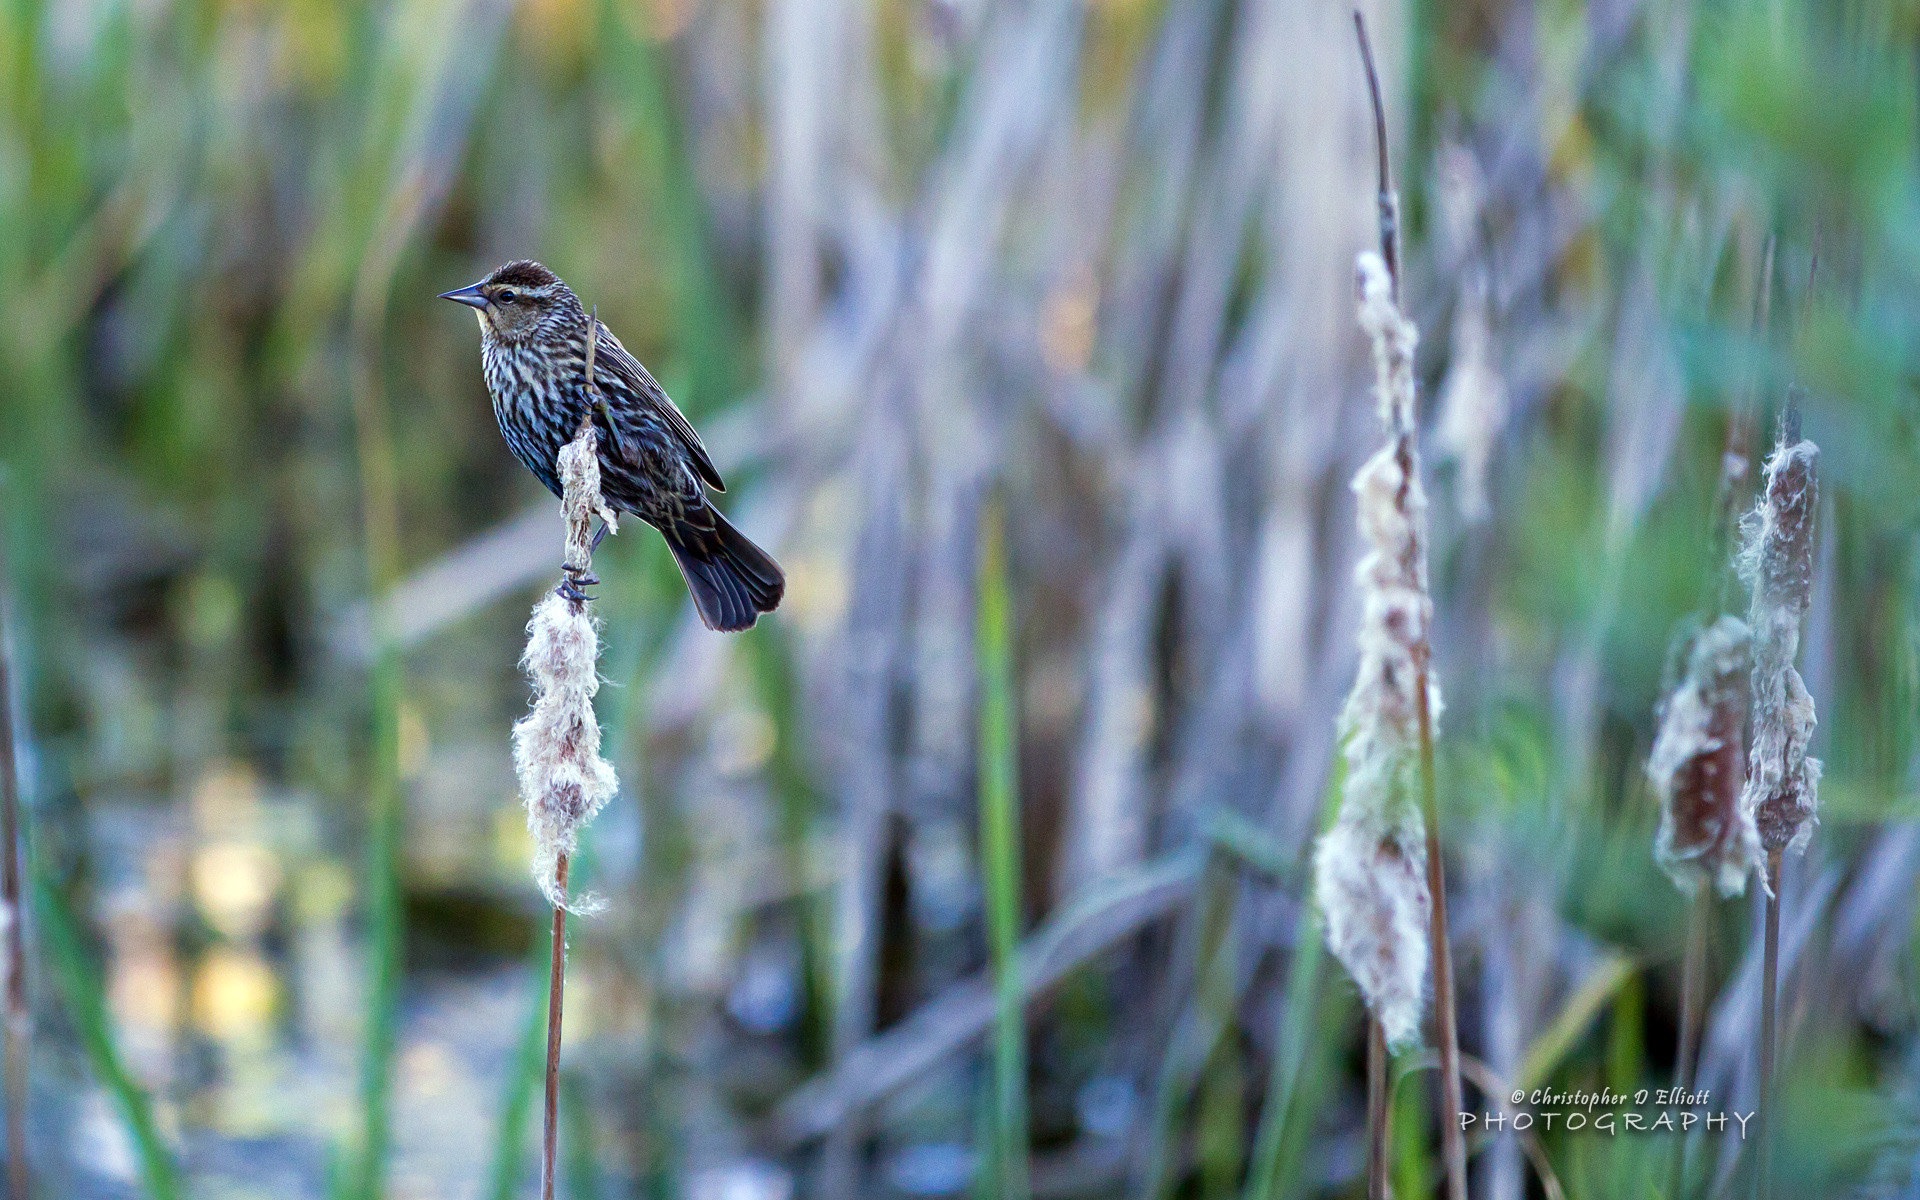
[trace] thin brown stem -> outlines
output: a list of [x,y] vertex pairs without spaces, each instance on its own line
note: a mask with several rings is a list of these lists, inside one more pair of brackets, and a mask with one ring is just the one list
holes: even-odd
[[[553,1200],[556,1184],[559,1112],[559,1068],[563,1024],[566,939],[566,907],[556,902],[552,915],[544,1103],[544,1119],[541,1166],[541,1200]],[[556,857],[555,872],[557,892],[564,898],[567,888],[570,856],[563,852]]]
[[1771,1133],[1773,1110],[1775,1105],[1774,1084],[1777,1050],[1777,991],[1778,985],[1781,852],[1773,849],[1767,855],[1764,906],[1760,1049],[1756,1158],[1753,1195],[1755,1200],[1771,1200],[1772,1139]]
[[1463,1097],[1459,1056],[1457,1004],[1449,936],[1448,908],[1437,798],[1436,773],[1429,694],[1431,648],[1424,636],[1415,648],[1416,680],[1416,710],[1419,728],[1422,814],[1425,826],[1428,889],[1431,897],[1430,916],[1441,1099],[1441,1142],[1450,1200],[1467,1200],[1465,1136],[1462,1126]]
[[1400,297],[1399,213],[1397,195],[1392,182],[1388,136],[1380,83],[1363,16],[1356,8],[1353,15],[1374,118],[1377,155],[1377,197],[1381,250],[1390,277],[1393,298],[1397,304]]
[[0,910],[5,920],[5,1006],[0,1038],[3,1042],[8,1200],[26,1200],[30,1192],[26,1128],[32,1017],[27,1003],[20,863],[20,804],[11,697],[11,675],[4,589],[7,576],[4,545],[0,545]]
[[1384,1028],[1378,1019],[1369,1014],[1366,1022],[1367,1136],[1367,1200],[1390,1200],[1389,1167],[1389,1143],[1390,1095],[1388,1087],[1388,1056]]
[[[1712,915],[1712,893],[1704,886],[1698,890],[1689,908],[1687,941],[1682,966],[1682,984],[1679,1014],[1679,1035],[1673,1074],[1674,1087],[1682,1107],[1688,1107],[1685,1097],[1691,1090],[1698,1043],[1701,1000],[1704,984],[1707,931]],[[1670,1195],[1676,1200],[1684,1200],[1686,1193],[1686,1158],[1687,1140],[1684,1133],[1676,1133],[1674,1139]]]

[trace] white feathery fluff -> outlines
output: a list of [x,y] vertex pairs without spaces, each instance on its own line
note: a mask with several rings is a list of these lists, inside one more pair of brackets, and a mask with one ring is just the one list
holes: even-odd
[[1751,664],[1751,635],[1744,621],[1723,615],[1692,638],[1684,676],[1666,702],[1648,764],[1648,776],[1661,806],[1661,820],[1655,843],[1655,859],[1681,891],[1691,896],[1710,883],[1725,897],[1742,893],[1748,873],[1759,863],[1760,845],[1752,814],[1741,805],[1746,686]]
[[[513,726],[514,761],[535,847],[533,875],[552,903],[578,913],[591,904],[569,901],[557,878],[558,857],[575,851],[579,832],[618,790],[614,769],[600,754],[601,735],[592,704],[599,686],[597,628],[585,602],[556,591],[548,593],[534,608],[528,627],[529,641],[520,663],[534,686],[530,712]],[[598,512],[612,529],[615,520],[600,497],[596,434],[589,425],[560,454],[557,466],[563,483],[563,510],[567,519],[566,568],[570,576],[586,575],[591,565],[591,517]]]
[[1756,826],[1761,845],[1768,855],[1803,849],[1817,820],[1817,792],[1822,763],[1806,754],[1816,725],[1815,706],[1796,667],[1801,625],[1812,599],[1814,531],[1817,518],[1817,445],[1804,439],[1778,445],[1765,466],[1765,491],[1757,508],[1742,521],[1744,538],[1738,567],[1753,591],[1748,622],[1753,630],[1752,730],[1747,783],[1740,805]]
[[[1425,499],[1413,446],[1415,329],[1394,304],[1388,270],[1378,253],[1359,256],[1360,323],[1372,343],[1376,376],[1375,397],[1390,440],[1364,464],[1354,479],[1360,529],[1368,550],[1356,570],[1363,598],[1357,677],[1340,719],[1348,766],[1339,816],[1316,848],[1315,894],[1326,921],[1328,945],[1353,978],[1392,1046],[1406,1045],[1418,1035],[1429,960],[1429,905],[1424,828],[1419,802],[1418,658],[1432,615],[1426,583]],[[1428,673],[1429,719],[1437,723],[1440,707],[1439,689]]]
[[570,574],[585,575],[590,571],[593,545],[591,518],[599,515],[609,532],[617,532],[617,517],[602,498],[597,453],[598,434],[590,422],[583,422],[575,439],[561,449],[555,464],[562,483],[562,509],[566,524],[564,567]]
[[1418,341],[1418,329],[1401,312],[1394,297],[1392,275],[1380,253],[1366,250],[1357,256],[1356,275],[1359,293],[1358,318],[1371,346],[1375,370],[1374,394],[1380,417],[1394,438],[1412,431],[1415,398],[1414,357]]

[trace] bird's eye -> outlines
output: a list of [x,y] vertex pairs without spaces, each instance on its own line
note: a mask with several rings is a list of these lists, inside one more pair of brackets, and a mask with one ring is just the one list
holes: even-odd
[[496,299],[503,303],[514,303],[518,298],[517,292],[512,289],[505,289],[496,293]]

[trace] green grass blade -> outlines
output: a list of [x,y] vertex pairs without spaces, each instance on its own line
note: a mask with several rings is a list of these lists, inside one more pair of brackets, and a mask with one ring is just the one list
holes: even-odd
[[1428,1098],[1418,1079],[1408,1083],[1407,1078],[1414,1071],[1400,1070],[1394,1076],[1394,1082],[1390,1087],[1390,1101],[1393,1111],[1390,1133],[1391,1142],[1393,1193],[1400,1196],[1434,1196],[1436,1157],[1430,1151],[1427,1134],[1430,1127]]
[[1296,950],[1283,996],[1275,1055],[1254,1144],[1243,1200],[1272,1200],[1283,1193],[1287,1165],[1284,1153],[1289,1140],[1287,1134],[1295,1113],[1299,1110],[1297,1090],[1310,1039],[1313,1035],[1323,975],[1325,951],[1322,925],[1317,907],[1310,907],[1296,942]]
[[994,1083],[993,1161],[997,1169],[1000,1200],[1023,1200],[1029,1194],[1025,1032],[1018,958],[1021,918],[1019,823],[1010,608],[1003,512],[996,500],[988,504],[982,524],[976,633],[980,687],[979,764],[980,837],[989,944],[996,1000],[993,1071]]
[[150,1098],[124,1066],[104,1000],[102,980],[82,942],[78,922],[58,889],[46,879],[36,865],[32,869],[36,913],[50,964],[92,1070],[111,1095],[130,1136],[137,1155],[145,1194],[152,1200],[174,1200],[183,1195],[176,1165],[154,1119]]
[[[1325,962],[1324,923],[1317,904],[1307,903],[1304,908],[1281,1008],[1272,1064],[1242,1200],[1271,1200],[1284,1193],[1294,1165],[1288,1161],[1288,1146],[1300,1144],[1297,1136],[1291,1136],[1295,1111],[1304,1111],[1298,1093],[1315,1028]],[[1336,814],[1344,777],[1341,760],[1337,758],[1323,801],[1318,828],[1325,830]]]

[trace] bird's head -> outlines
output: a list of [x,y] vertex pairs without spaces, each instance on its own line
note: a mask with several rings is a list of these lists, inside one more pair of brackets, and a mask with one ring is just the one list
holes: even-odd
[[480,282],[445,294],[440,297],[475,308],[483,335],[508,344],[532,340],[543,331],[564,323],[576,316],[580,308],[578,300],[564,282],[538,262],[517,259],[498,268]]

